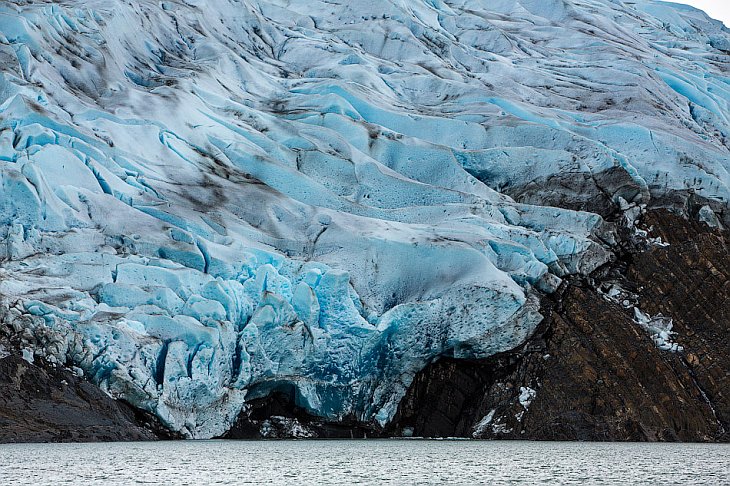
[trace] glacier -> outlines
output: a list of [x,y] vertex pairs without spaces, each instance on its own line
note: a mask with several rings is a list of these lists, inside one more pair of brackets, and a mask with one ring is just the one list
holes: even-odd
[[650,0],[379,0],[361,3],[338,0],[81,0],[2,2],[0,9],[0,319],[37,354],[54,363],[77,367],[103,390],[159,417],[168,428],[191,438],[217,437],[229,429],[249,400],[294,387],[297,405],[322,418],[387,424],[416,373],[438,357],[483,358],[520,346],[541,322],[540,299],[571,275],[586,275],[614,259],[617,213],[651,204],[680,206],[688,199],[702,200],[705,218],[727,226],[730,189],[730,30],[691,7]]

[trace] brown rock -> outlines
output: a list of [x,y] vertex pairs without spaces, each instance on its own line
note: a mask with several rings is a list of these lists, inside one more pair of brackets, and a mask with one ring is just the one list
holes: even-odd
[[98,388],[60,367],[56,368],[40,362],[32,364],[15,355],[0,358],[0,442],[48,442],[152,440],[168,436],[153,418],[134,410],[125,403],[110,398]]
[[[729,235],[662,210],[648,214],[646,224],[670,246],[630,252],[624,261],[624,287],[636,289],[641,310],[653,316],[660,313],[673,319],[676,340],[686,351],[674,354],[657,348],[646,331],[633,321],[633,312],[605,298],[587,283],[574,282],[566,286],[557,300],[546,298],[543,312],[547,317],[531,340],[546,343],[545,351],[530,352],[530,342],[516,351],[476,363],[442,359],[418,374],[399,410],[392,433],[407,427],[422,436],[473,436],[495,438],[563,440],[667,440],[700,441],[727,440],[730,421],[730,357],[730,272]],[[519,400],[521,386],[537,390],[534,400],[525,409]],[[492,421],[484,427],[474,427],[493,410]],[[517,384],[512,391],[500,385],[507,381]]]

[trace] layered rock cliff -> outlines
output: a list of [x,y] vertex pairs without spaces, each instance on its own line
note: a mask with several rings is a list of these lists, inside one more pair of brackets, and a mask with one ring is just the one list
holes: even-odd
[[[643,249],[632,248],[618,265],[600,271],[590,278],[571,282],[543,302],[546,318],[523,347],[478,363],[442,359],[420,372],[401,406],[397,423],[401,433],[431,436],[557,440],[713,441],[730,439],[730,412],[728,392],[730,381],[730,234],[664,211],[649,212],[642,220],[667,244]],[[682,348],[675,352],[660,349],[633,309],[638,304],[646,315],[671,320],[671,339]],[[605,291],[621,287],[621,294],[612,297]]]

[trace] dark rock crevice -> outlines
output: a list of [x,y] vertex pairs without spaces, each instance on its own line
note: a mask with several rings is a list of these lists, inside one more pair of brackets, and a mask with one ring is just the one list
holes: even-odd
[[263,439],[300,438],[362,438],[382,436],[380,431],[360,422],[353,418],[344,420],[340,422],[330,422],[310,414],[304,409],[296,405],[294,386],[277,389],[263,397],[248,401],[246,406],[231,429],[220,438],[229,439]]

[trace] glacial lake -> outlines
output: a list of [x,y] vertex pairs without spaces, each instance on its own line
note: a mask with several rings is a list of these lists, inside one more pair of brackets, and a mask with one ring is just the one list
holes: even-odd
[[0,485],[118,485],[151,484],[201,485],[280,484],[312,485],[329,484],[465,484],[698,484],[719,485],[730,484],[730,446],[704,444],[579,443],[434,440],[334,440],[330,441],[202,441],[139,443],[65,444],[16,444],[0,445]]

